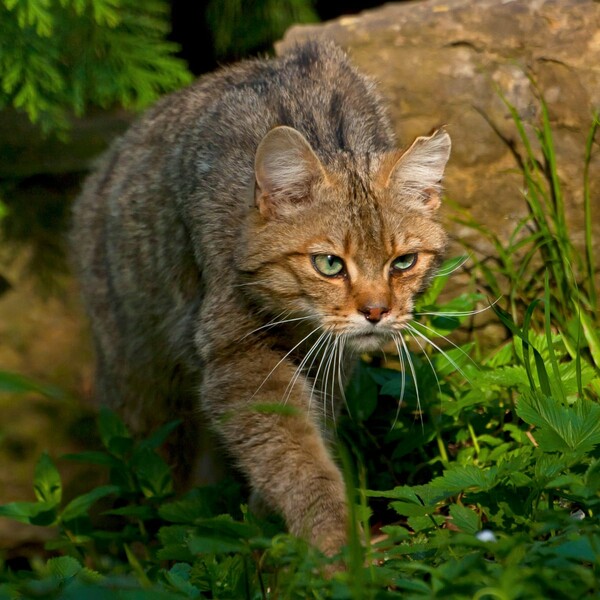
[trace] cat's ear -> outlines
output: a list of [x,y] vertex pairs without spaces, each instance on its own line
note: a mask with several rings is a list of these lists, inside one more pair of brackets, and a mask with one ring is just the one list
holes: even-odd
[[418,137],[413,143],[398,159],[392,167],[387,179],[387,187],[396,192],[399,197],[412,197],[429,211],[433,212],[440,206],[441,182],[446,164],[449,158],[451,146],[450,135],[443,129],[439,129],[429,136],[425,137]]
[[255,156],[255,201],[262,215],[266,217],[272,216],[307,198],[310,193],[311,185],[318,179],[326,179],[324,168],[305,137],[295,129],[285,126],[278,126],[267,133],[258,146]]

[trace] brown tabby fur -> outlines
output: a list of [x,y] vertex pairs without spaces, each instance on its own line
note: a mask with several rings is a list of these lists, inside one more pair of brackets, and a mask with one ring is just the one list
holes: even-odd
[[[290,529],[332,555],[345,543],[347,512],[343,480],[325,445],[322,422],[331,400],[320,395],[338,385],[338,359],[330,359],[335,346],[353,352],[375,349],[391,338],[411,316],[413,297],[424,288],[444,249],[445,236],[436,219],[440,182],[450,149],[450,139],[444,131],[419,139],[404,153],[397,151],[390,124],[371,82],[352,68],[343,52],[332,44],[310,43],[280,59],[248,61],[204,77],[190,87],[163,99],[116,142],[88,181],[74,211],[73,249],[97,347],[97,395],[101,401],[119,410],[133,429],[141,434],[177,416],[185,421],[171,450],[180,480],[199,481],[203,470],[201,449],[214,443],[200,421],[205,419],[266,505],[282,513]],[[318,273],[310,258],[321,253],[343,258],[346,270],[335,278]],[[417,264],[406,272],[390,272],[393,259],[418,252]],[[324,330],[332,335],[313,352],[319,359],[299,364]],[[283,403],[298,410],[283,414],[263,407]]]

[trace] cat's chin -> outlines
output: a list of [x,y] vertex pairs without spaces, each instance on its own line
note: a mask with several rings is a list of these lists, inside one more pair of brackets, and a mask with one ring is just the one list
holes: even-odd
[[388,335],[373,331],[368,333],[354,334],[348,337],[347,344],[356,352],[370,352],[380,350],[390,338]]

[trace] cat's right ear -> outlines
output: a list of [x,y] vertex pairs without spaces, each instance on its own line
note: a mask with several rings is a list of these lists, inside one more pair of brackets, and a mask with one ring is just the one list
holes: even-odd
[[394,164],[388,176],[386,186],[396,191],[397,196],[413,200],[417,205],[431,213],[435,212],[440,204],[441,182],[451,149],[451,141],[447,132],[443,128],[426,137],[418,137]]
[[271,217],[282,213],[306,199],[310,193],[311,185],[318,179],[326,179],[324,168],[305,137],[295,129],[287,126],[278,126],[267,133],[258,146],[255,156],[255,203],[263,217]]

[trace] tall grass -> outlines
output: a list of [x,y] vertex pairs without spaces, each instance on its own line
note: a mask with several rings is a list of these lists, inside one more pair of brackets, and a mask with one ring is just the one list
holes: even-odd
[[[593,116],[582,157],[583,169],[583,216],[585,232],[583,252],[575,246],[565,210],[565,199],[557,162],[555,145],[548,106],[542,94],[532,80],[539,106],[539,123],[533,127],[533,139],[529,134],[525,123],[515,107],[499,89],[498,94],[511,115],[520,146],[512,138],[508,137],[485,115],[487,121],[512,154],[523,177],[524,185],[523,197],[529,214],[517,224],[508,240],[504,241],[488,228],[476,222],[465,213],[455,220],[480,232],[493,245],[496,255],[492,260],[481,259],[477,264],[486,286],[495,297],[507,293],[513,319],[517,318],[532,301],[544,294],[544,273],[548,273],[552,300],[550,309],[554,324],[562,333],[569,353],[574,359],[582,349],[588,352],[596,366],[600,368],[600,314],[595,283],[596,275],[592,233],[593,218],[590,185],[590,167],[596,134],[600,125],[598,113]],[[508,291],[502,284],[503,280],[507,282]]]

